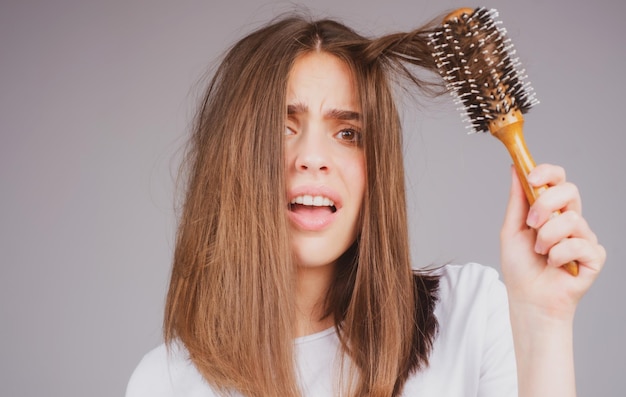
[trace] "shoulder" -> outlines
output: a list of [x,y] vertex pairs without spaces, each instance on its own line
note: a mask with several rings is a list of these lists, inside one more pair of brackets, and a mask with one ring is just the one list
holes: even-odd
[[149,397],[200,396],[210,397],[214,395],[191,361],[185,348],[177,342],[168,347],[164,343],[149,352],[143,357],[134,371],[128,383],[126,391],[126,397]]
[[428,302],[428,315],[434,314],[440,332],[450,331],[451,325],[456,326],[471,324],[477,328],[487,325],[486,321],[494,312],[507,318],[508,314],[508,300],[504,284],[500,281],[498,272],[493,268],[475,263],[468,263],[463,265],[448,264],[434,269],[418,271],[416,279],[419,297],[417,302]]
[[440,276],[439,285],[439,298],[434,312],[440,324],[440,331],[444,334],[448,333],[467,332],[471,329],[478,334],[482,334],[488,329],[509,327],[508,302],[506,288],[500,279],[497,271],[493,268],[474,263],[469,263],[464,265],[447,265],[438,270]]
[[489,284],[494,282],[499,281],[499,274],[494,268],[476,263],[471,262],[462,265],[454,264],[448,264],[436,270],[436,272],[440,277],[442,283],[446,283],[451,286],[460,287],[465,287],[477,284],[484,285],[485,283]]
[[473,263],[462,265],[447,265],[435,270],[434,274],[439,276],[439,285],[438,298],[434,313],[439,325],[438,332],[429,361],[429,366],[423,371],[414,375],[407,383],[405,395],[452,395],[515,396],[517,385],[514,350],[509,318],[507,293],[504,285],[500,280],[498,272],[493,268]]
[[437,270],[439,277],[439,290],[440,304],[444,305],[448,302],[453,301],[457,304],[463,302],[474,305],[480,304],[482,299],[488,299],[492,296],[495,295],[506,300],[506,291],[504,285],[500,280],[498,272],[493,268],[475,263],[469,263],[462,265],[447,265]]

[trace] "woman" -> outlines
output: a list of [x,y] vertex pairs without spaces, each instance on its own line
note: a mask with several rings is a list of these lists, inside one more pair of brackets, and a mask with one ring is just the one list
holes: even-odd
[[[179,231],[165,313],[165,344],[147,355],[136,370],[128,386],[127,396],[410,396],[414,395],[505,396],[575,396],[571,327],[576,304],[601,269],[606,254],[580,214],[580,197],[559,166],[539,165],[530,175],[531,184],[552,186],[529,209],[514,171],[509,204],[501,234],[502,262],[506,291],[494,271],[477,265],[447,266],[432,272],[414,272],[410,266],[400,124],[391,88],[399,77],[429,93],[437,88],[413,74],[415,67],[434,71],[425,29],[369,40],[333,20],[314,21],[294,17],[281,19],[246,36],[229,51],[212,80],[200,110],[188,154],[188,186]],[[579,277],[573,277],[559,267],[575,259],[581,266]],[[549,218],[556,209],[563,212],[560,217]]]

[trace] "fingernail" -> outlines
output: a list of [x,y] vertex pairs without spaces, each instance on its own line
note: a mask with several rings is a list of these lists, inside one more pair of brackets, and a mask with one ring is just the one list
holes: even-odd
[[537,243],[536,242],[534,249],[537,254],[543,254],[543,253],[539,244]]
[[536,173],[530,172],[527,177],[527,181],[532,185],[535,185],[539,183],[539,177]]
[[526,222],[529,227],[534,228],[537,226],[538,220],[538,215],[534,210],[530,210],[528,215],[527,218]]

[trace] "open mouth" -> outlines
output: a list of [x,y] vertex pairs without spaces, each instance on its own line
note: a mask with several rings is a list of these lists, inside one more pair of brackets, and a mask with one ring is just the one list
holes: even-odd
[[289,210],[293,212],[307,212],[330,211],[330,213],[335,213],[337,209],[333,201],[326,197],[322,196],[300,195],[302,196],[297,196],[292,199],[289,205]]

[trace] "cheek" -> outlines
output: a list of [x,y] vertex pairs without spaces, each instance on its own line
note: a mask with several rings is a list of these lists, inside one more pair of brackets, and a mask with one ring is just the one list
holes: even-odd
[[350,162],[350,166],[347,168],[349,175],[347,175],[354,190],[358,195],[361,200],[364,194],[366,182],[366,169],[364,156],[361,152]]
[[361,212],[366,186],[366,167],[363,153],[359,153],[343,157],[343,161],[337,165],[342,171],[342,178],[350,198],[350,205],[357,214]]
[[289,170],[291,165],[294,160],[294,158],[293,149],[290,147],[289,142],[285,142],[283,146],[283,163],[285,170]]

